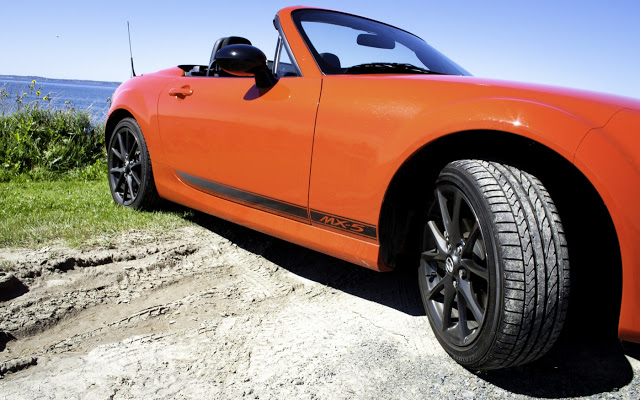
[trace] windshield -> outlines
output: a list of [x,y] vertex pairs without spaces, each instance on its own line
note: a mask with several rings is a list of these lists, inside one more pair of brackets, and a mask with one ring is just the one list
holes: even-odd
[[308,9],[296,11],[292,16],[297,27],[323,73],[327,75],[348,74],[399,73],[425,74],[470,75],[467,71],[433,48],[420,38],[407,32],[385,24],[352,15],[329,11]]

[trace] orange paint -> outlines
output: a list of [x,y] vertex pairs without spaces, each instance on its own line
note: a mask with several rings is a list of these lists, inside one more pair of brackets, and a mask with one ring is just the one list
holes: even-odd
[[640,341],[640,245],[640,206],[640,101],[587,92],[458,76],[385,74],[381,75],[324,75],[297,29],[290,15],[301,7],[290,7],[279,11],[277,20],[303,76],[282,78],[269,90],[256,88],[254,78],[187,76],[181,68],[173,68],[128,80],[114,94],[110,117],[120,110],[127,110],[138,122],[146,139],[153,166],[159,196],[371,269],[386,271],[380,252],[378,225],[384,196],[394,175],[413,154],[440,137],[464,131],[497,131],[532,139],[574,163],[593,184],[608,208],[617,231],[623,262],[623,294],[619,333],[622,339]]
[[618,235],[623,267],[623,283],[622,300],[619,325],[619,337],[625,340],[640,342],[640,248],[639,244],[640,234],[640,111],[625,110],[616,114],[605,127],[591,131],[577,150],[575,162],[599,192],[605,203],[613,220]]

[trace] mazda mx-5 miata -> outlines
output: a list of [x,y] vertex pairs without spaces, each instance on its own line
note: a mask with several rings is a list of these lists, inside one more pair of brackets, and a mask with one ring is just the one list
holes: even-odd
[[476,78],[415,35],[394,27],[351,14],[293,6],[279,11],[274,20],[277,44],[273,62],[242,36],[223,37],[216,42],[208,65],[183,65],[130,79],[116,90],[106,125],[109,187],[116,203],[136,209],[152,207],[158,198],[169,200],[374,270],[415,269],[429,324],[440,343],[456,361],[471,369],[496,369],[531,362],[549,350],[565,326],[573,325],[572,335],[586,336],[607,325],[623,340],[640,342],[640,101],[589,92]]

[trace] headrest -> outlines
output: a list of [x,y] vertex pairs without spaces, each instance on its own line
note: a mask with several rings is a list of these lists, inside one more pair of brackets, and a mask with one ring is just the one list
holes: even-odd
[[335,54],[331,53],[320,53],[321,61],[321,68],[326,72],[331,74],[340,73],[341,71],[341,64],[339,58]]
[[211,55],[209,65],[210,72],[214,64],[215,58],[215,54],[222,48],[229,45],[236,44],[245,44],[249,45],[253,44],[247,39],[242,37],[232,36],[228,37],[224,37],[217,40],[214,45]]

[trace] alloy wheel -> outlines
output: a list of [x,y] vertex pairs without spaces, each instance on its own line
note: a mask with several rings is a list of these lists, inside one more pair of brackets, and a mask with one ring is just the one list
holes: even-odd
[[140,147],[137,138],[129,128],[125,126],[117,131],[111,141],[108,154],[109,158],[109,178],[112,191],[120,204],[126,206],[130,205],[136,200],[141,186],[142,168]]
[[465,195],[454,185],[442,185],[437,188],[433,217],[427,222],[424,251],[421,256],[421,270],[425,274],[424,281],[426,285],[425,302],[432,321],[449,343],[455,346],[464,347],[473,343],[482,328],[487,307],[489,284],[489,272],[484,238],[477,216]]

